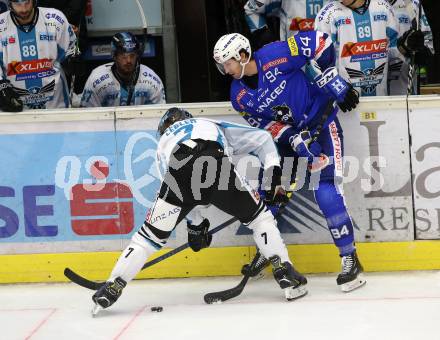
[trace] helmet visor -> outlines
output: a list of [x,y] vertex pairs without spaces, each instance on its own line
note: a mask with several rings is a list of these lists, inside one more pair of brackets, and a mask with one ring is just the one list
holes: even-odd
[[215,64],[219,72],[223,75],[227,74],[226,73],[225,68],[223,63],[221,63],[215,62]]

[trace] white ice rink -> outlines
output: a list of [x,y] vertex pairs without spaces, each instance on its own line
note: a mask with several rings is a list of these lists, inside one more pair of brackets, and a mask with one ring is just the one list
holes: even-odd
[[[309,276],[309,295],[291,303],[283,300],[282,294],[272,277],[249,282],[242,295],[230,301],[215,305],[206,305],[203,301],[203,295],[208,292],[230,288],[240,281],[240,277],[149,280],[135,281],[129,284],[119,301],[110,309],[102,311],[96,319],[91,317],[91,296],[93,292],[73,284],[0,285],[0,340],[32,339],[46,340],[143,339],[158,340],[162,339],[173,340],[182,339],[189,340],[204,339],[215,340],[336,339],[340,340],[379,339],[440,339],[440,272],[401,272],[396,273],[366,273],[367,285],[348,294],[340,292],[335,284],[335,274],[329,275]],[[151,306],[163,306],[164,310],[160,313],[150,311]]]

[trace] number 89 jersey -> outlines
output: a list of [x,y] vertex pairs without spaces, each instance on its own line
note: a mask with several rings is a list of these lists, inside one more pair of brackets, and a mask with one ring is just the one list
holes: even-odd
[[388,95],[387,87],[388,69],[388,60],[395,58],[404,59],[397,49],[398,27],[392,8],[386,0],[371,0],[367,10],[361,14],[336,1],[330,3],[321,10],[315,20],[315,29],[329,34],[336,47],[338,71],[340,75],[348,81],[364,96]]
[[65,16],[58,9],[36,8],[37,13],[31,28],[26,32],[15,24],[9,11],[0,15],[0,75],[2,79],[7,79],[14,85],[14,90],[18,93],[26,108],[31,109],[69,107],[69,98],[67,84],[60,64],[67,56],[73,52],[76,37]]

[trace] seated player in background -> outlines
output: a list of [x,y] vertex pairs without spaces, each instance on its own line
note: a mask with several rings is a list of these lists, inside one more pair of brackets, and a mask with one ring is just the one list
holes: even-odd
[[143,52],[143,46],[134,35],[128,32],[122,32],[113,36],[111,41],[112,55],[114,62],[102,65],[93,70],[86,83],[81,100],[81,107],[97,107],[120,106],[155,104],[161,104],[165,103],[165,94],[163,85],[161,80],[157,74],[147,66],[140,64],[140,58]]
[[9,0],[9,11],[0,15],[0,61],[1,65],[0,74],[0,108],[4,111],[18,112],[24,109],[69,108],[69,95],[65,76],[60,64],[73,53],[76,37],[64,14],[55,9],[37,7],[36,0]]

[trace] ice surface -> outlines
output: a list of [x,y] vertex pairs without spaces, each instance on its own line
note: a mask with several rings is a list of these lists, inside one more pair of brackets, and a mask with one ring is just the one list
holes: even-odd
[[[440,339],[440,328],[437,324],[440,313],[440,272],[401,272],[396,273],[366,273],[367,285],[350,293],[342,293],[336,285],[335,274],[309,276],[309,294],[304,298],[291,302],[284,301],[282,292],[271,277],[251,282],[239,297],[221,304],[207,305],[203,302],[203,295],[209,292],[231,288],[240,281],[240,277],[145,280],[131,282],[118,302],[108,310],[102,310],[96,319],[91,317],[92,304],[91,299],[93,292],[73,284],[0,285],[0,340],[28,339],[57,340],[131,339],[172,340],[183,339],[187,340],[206,339],[212,340],[339,339],[367,340],[386,339]],[[149,311],[152,306],[163,306],[164,310],[160,313]]]

